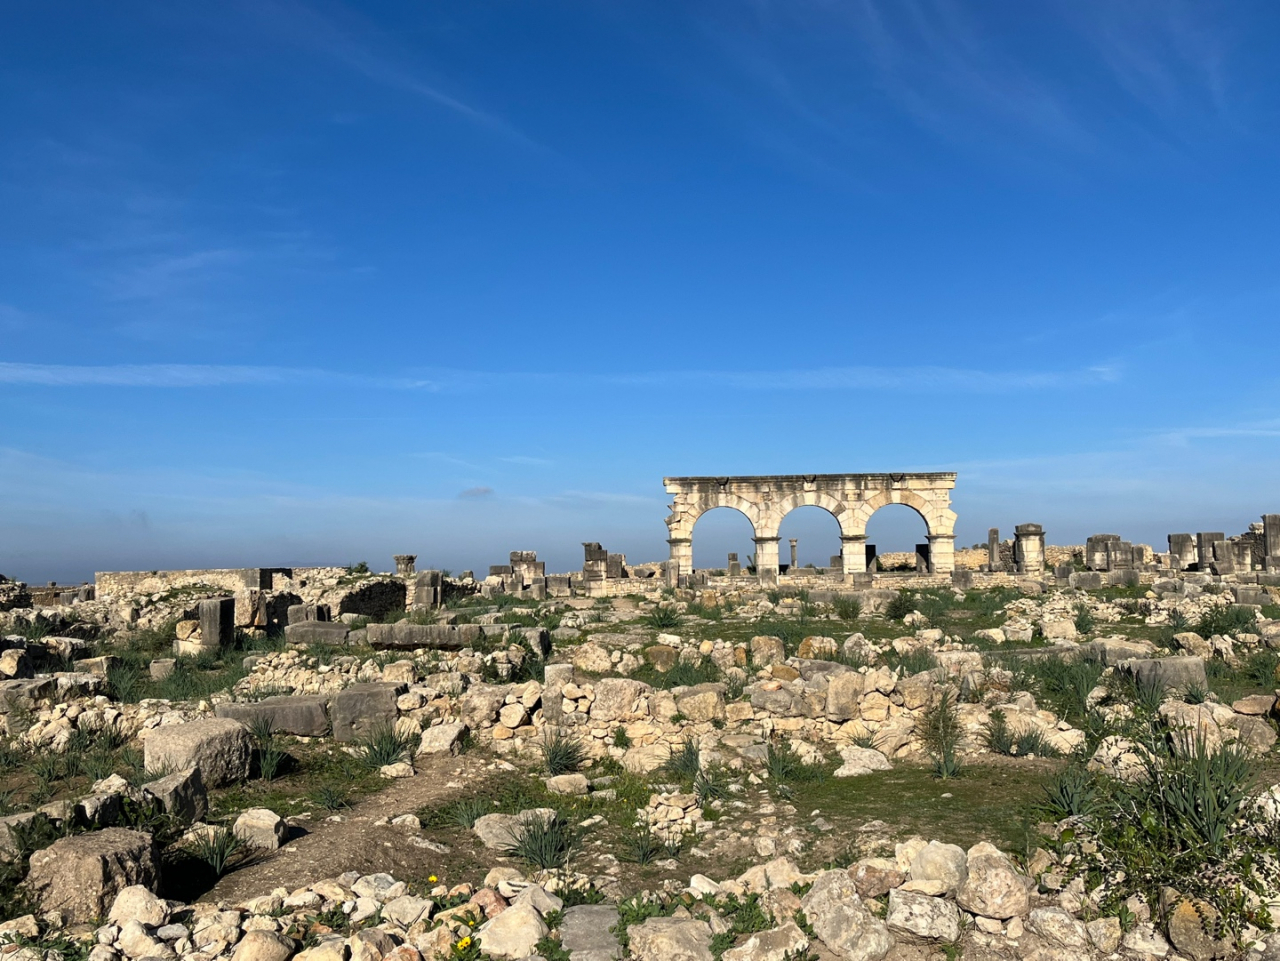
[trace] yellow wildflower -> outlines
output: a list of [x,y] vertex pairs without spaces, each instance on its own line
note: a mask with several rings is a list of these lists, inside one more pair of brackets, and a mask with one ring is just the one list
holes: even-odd
[[438,881],[438,877],[435,875],[430,875],[428,879],[429,883],[435,883]]
[[472,942],[472,938],[469,936],[464,936],[458,943],[458,948],[463,949],[469,947]]

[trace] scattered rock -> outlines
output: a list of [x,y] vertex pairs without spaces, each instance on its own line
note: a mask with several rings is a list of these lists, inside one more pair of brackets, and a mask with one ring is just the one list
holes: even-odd
[[288,828],[283,818],[266,808],[254,808],[245,811],[238,817],[233,827],[233,833],[249,846],[264,850],[277,850],[288,837]]
[[630,953],[638,961],[713,961],[710,947],[712,932],[708,923],[701,920],[689,920],[670,917],[652,917],[637,925],[628,927]]
[[109,828],[104,830],[63,838],[31,856],[29,873],[25,884],[44,912],[55,912],[69,923],[86,923],[107,914],[122,890],[137,885],[154,889],[159,877],[159,861],[151,835],[121,828]]
[[210,718],[179,724],[167,725],[152,729],[144,743],[145,768],[148,773],[164,773],[197,767],[204,784],[209,787],[223,787],[249,778],[253,744],[247,728],[239,722],[228,718]]

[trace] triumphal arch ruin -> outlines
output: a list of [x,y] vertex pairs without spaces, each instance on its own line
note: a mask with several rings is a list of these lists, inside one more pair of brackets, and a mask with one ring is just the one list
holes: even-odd
[[692,532],[697,519],[707,511],[726,506],[744,514],[753,527],[756,571],[762,583],[777,584],[779,569],[779,528],[784,517],[799,506],[819,506],[833,515],[840,526],[842,570],[846,579],[866,572],[866,526],[873,513],[889,504],[905,504],[921,515],[928,530],[930,572],[942,574],[954,571],[955,514],[950,508],[950,497],[957,475],[953,472],[928,473],[885,473],[663,478],[666,491],[674,497],[668,519],[670,559],[666,570],[668,584],[674,586],[693,570]]

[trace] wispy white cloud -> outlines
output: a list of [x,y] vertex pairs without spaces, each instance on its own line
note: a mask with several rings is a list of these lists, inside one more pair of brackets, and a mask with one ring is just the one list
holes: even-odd
[[1264,423],[1211,426],[1199,426],[1161,429],[1151,433],[1151,438],[1154,442],[1175,446],[1189,446],[1193,441],[1229,438],[1269,438],[1280,437],[1280,421],[1269,421]]
[[271,24],[290,41],[325,55],[376,83],[411,94],[457,115],[482,128],[533,149],[541,151],[546,149],[502,117],[474,105],[422,78],[416,70],[392,50],[390,40],[372,25],[347,10],[341,21],[299,0],[272,0],[266,3],[254,3],[251,8],[256,16]]
[[487,486],[476,486],[461,491],[458,496],[463,499],[476,499],[489,497],[494,494],[494,489]]
[[611,384],[656,386],[682,384],[741,390],[825,390],[848,391],[908,388],[930,392],[994,393],[1111,383],[1121,380],[1121,371],[1117,367],[1099,366],[1067,371],[993,371],[935,366],[903,367],[852,366],[827,368],[757,371],[675,371],[603,375]]
[[553,461],[543,458],[520,455],[513,455],[498,458],[502,462],[520,465],[541,466],[546,466],[551,465]]
[[1230,120],[1226,66],[1230,39],[1223,18],[1229,8],[1187,3],[1182,0],[1138,0],[1123,4],[1105,3],[1084,7],[1074,4],[1063,7],[1068,21],[1094,48],[1124,93],[1175,130],[1188,115],[1205,114],[1219,121]]
[[[604,373],[577,377],[575,383],[627,387],[684,386],[707,389],[856,391],[908,388],[922,392],[1003,393],[1032,389],[1066,389],[1120,382],[1122,373],[1119,367],[1103,365],[1068,371],[993,371],[935,366],[903,367],[866,366],[754,371],[679,370]],[[388,388],[445,392],[469,392],[512,383],[552,390],[565,383],[559,373],[434,370],[419,376],[365,376],[315,369],[262,366],[161,364],[85,366],[0,362],[0,384],[33,385],[52,387],[135,387],[176,388],[348,382]],[[498,458],[508,463],[548,464],[546,459],[517,455]],[[419,456],[449,457],[437,452],[425,452]]]
[[322,370],[261,366],[166,364],[84,366],[0,362],[0,384],[58,387],[204,388],[209,387],[271,385],[344,382],[399,389],[434,389],[432,382],[407,378],[384,378],[345,374]]

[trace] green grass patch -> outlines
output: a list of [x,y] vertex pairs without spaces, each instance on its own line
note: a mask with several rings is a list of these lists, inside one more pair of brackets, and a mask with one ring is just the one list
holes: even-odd
[[850,778],[832,778],[803,786],[804,808],[819,809],[827,819],[848,818],[858,822],[880,819],[888,824],[897,839],[917,834],[929,838],[938,838],[967,847],[986,839],[1004,849],[1023,853],[1027,840],[1026,807],[1040,800],[1045,785],[1062,762],[1019,759],[1015,762],[989,763],[973,760],[967,762],[958,776],[944,780],[936,779],[928,762],[896,762],[893,769]]

